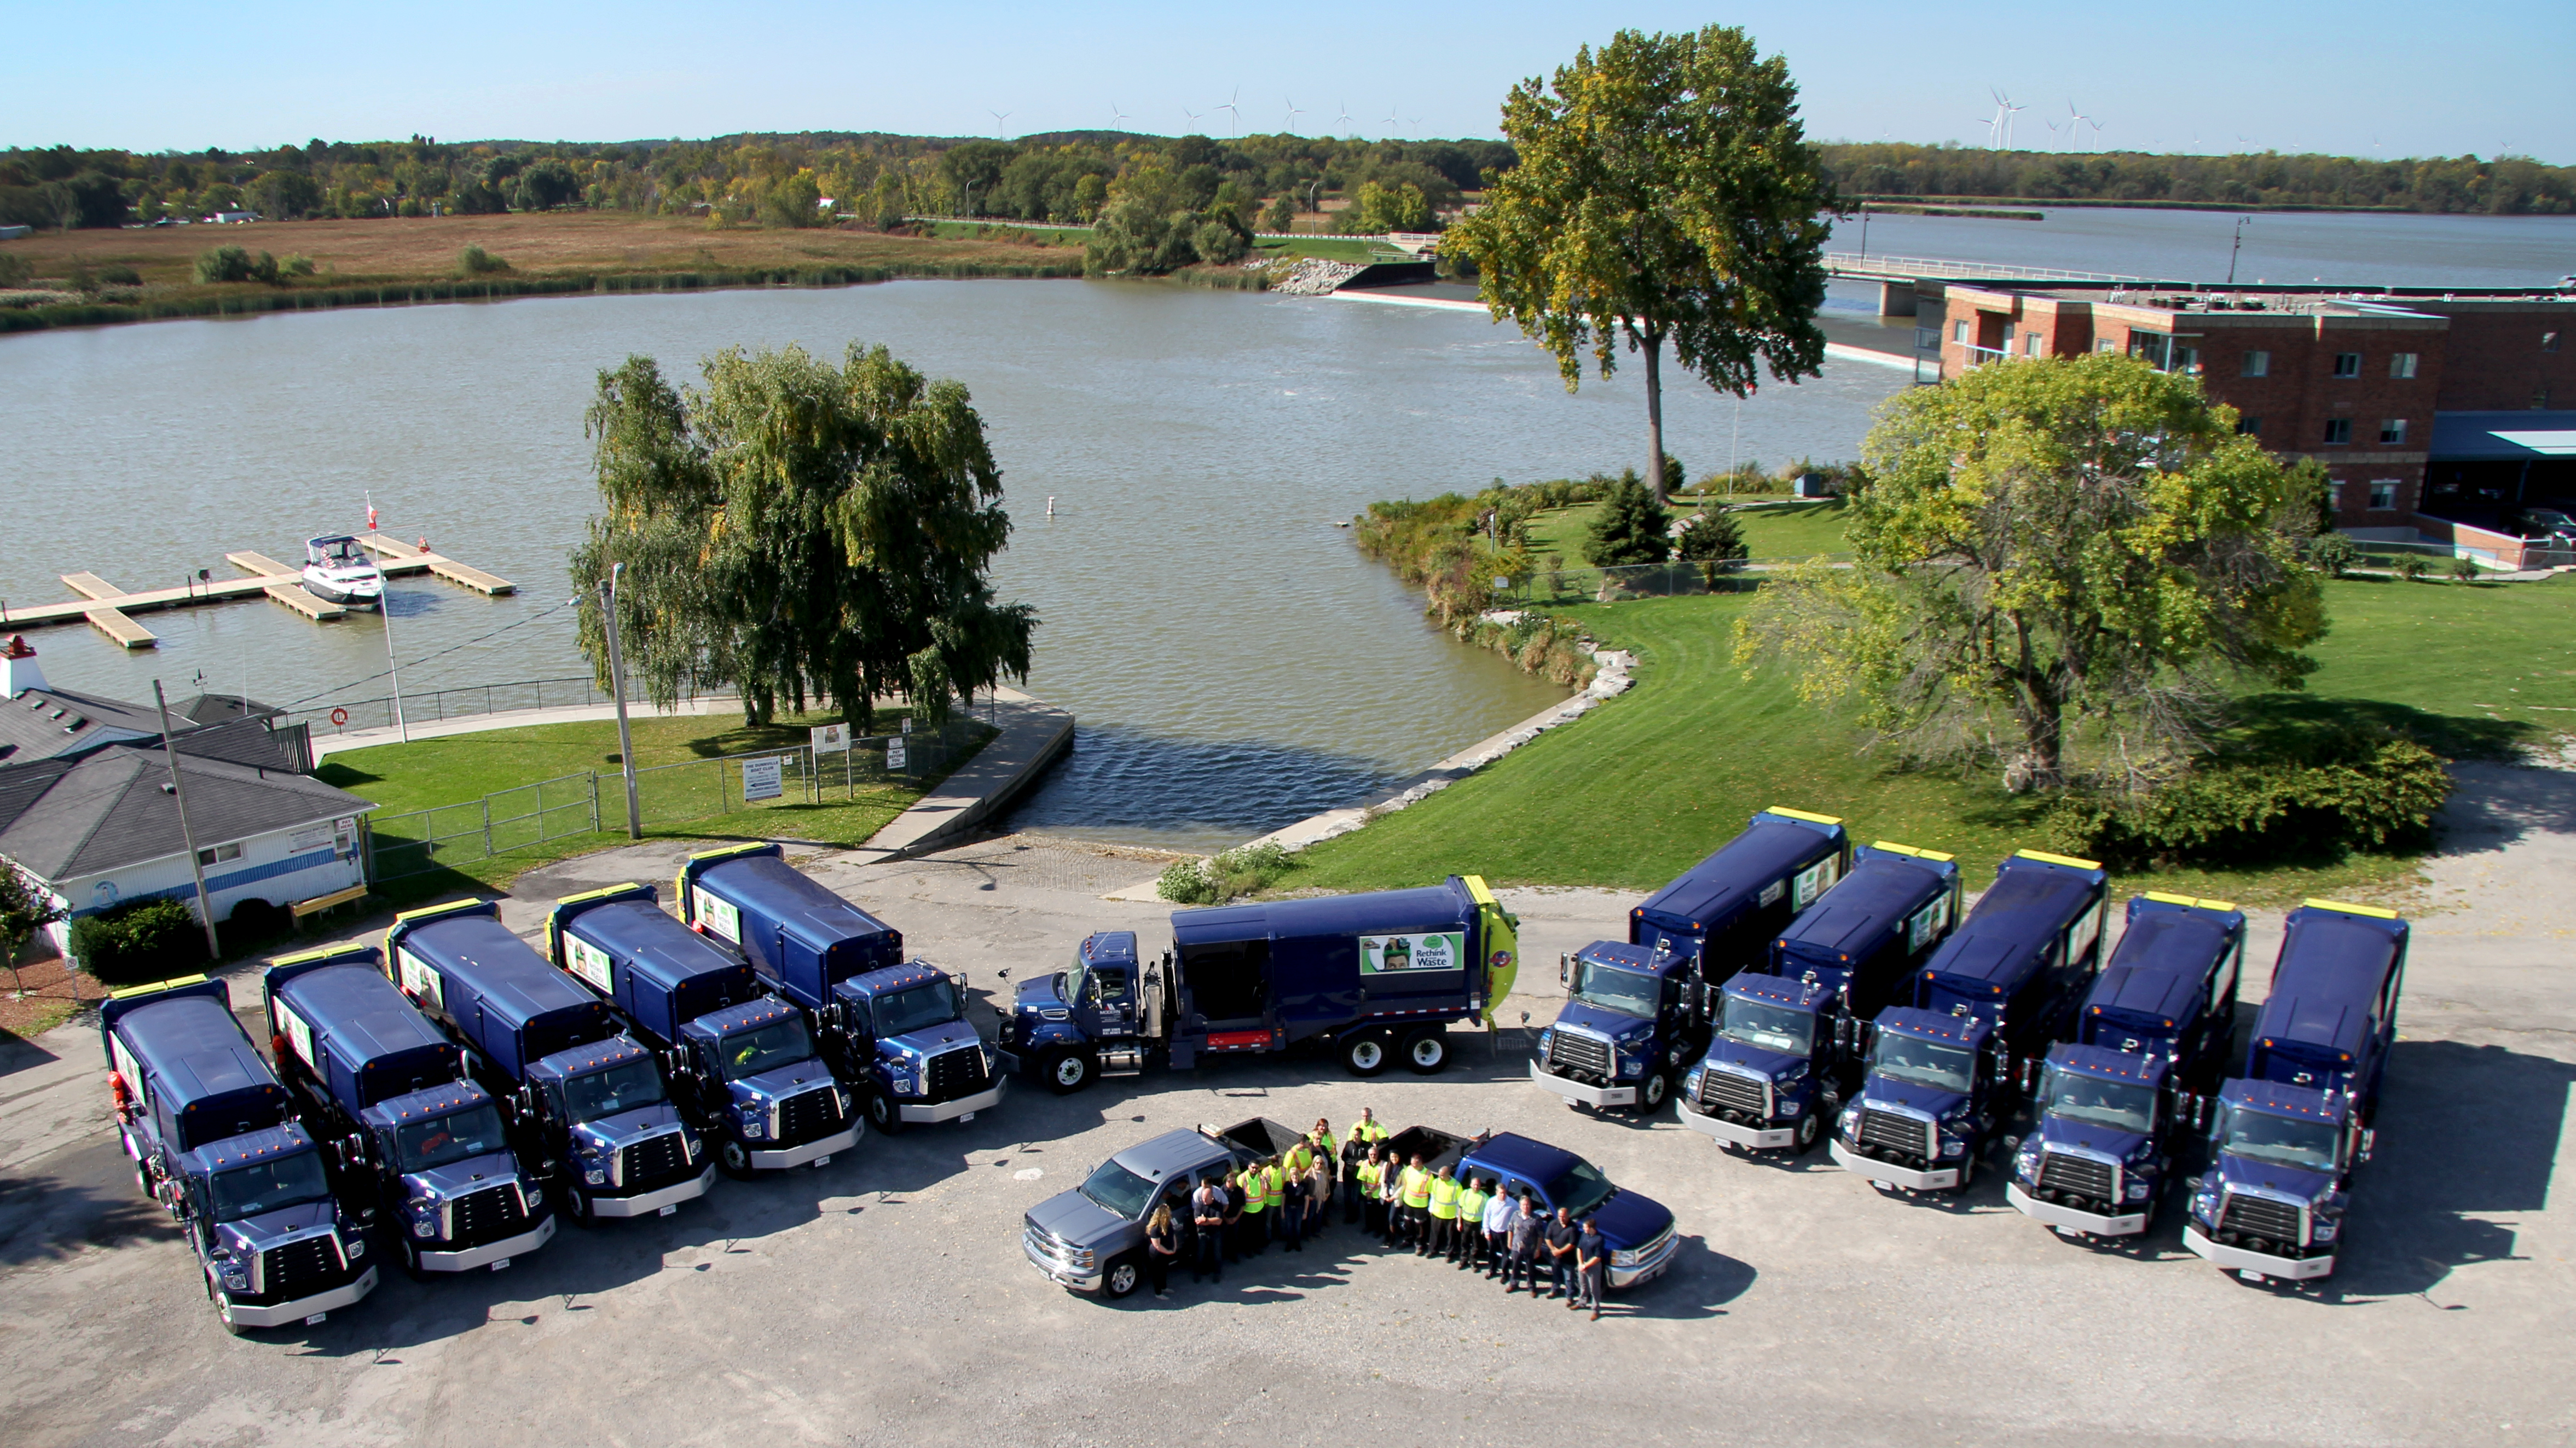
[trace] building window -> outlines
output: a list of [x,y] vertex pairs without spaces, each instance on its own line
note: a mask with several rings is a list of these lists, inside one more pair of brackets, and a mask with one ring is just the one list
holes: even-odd
[[198,850],[197,857],[199,865],[211,865],[238,860],[242,853],[242,846],[236,842]]
[[2342,507],[2343,483],[2338,480],[2330,480],[2327,484],[2327,499],[2329,511],[2339,513]]
[[2393,479],[2372,480],[2369,486],[2369,508],[2373,511],[2393,511],[2397,506],[2398,481]]
[[2042,338],[2037,332],[2026,333],[2025,344],[2025,351],[2026,355],[2035,357],[2041,355],[2042,347]]
[[2402,444],[2406,441],[2407,423],[2405,419],[2385,419],[2381,424],[2379,439],[2382,444]]
[[2268,377],[2270,354],[2268,350],[2250,350],[2243,353],[2242,376],[2250,378]]
[[2236,429],[2239,434],[2249,436],[2259,436],[2262,428],[2262,418],[2258,415],[2240,415]]
[[2349,444],[2351,440],[2351,420],[2347,418],[2329,419],[2325,424],[2323,442],[2329,445]]
[[1969,323],[1966,319],[1954,321],[1952,341],[1963,345],[1968,342],[1969,332]]
[[2390,373],[2391,378],[2401,380],[2412,379],[2417,376],[2418,354],[2410,352],[2392,353]]
[[2356,378],[2360,375],[2362,357],[2360,353],[2336,353],[2332,376],[2342,379]]
[[2105,337],[2096,339],[2094,350],[2098,353],[2115,353],[2118,349],[2117,344],[2109,338]]

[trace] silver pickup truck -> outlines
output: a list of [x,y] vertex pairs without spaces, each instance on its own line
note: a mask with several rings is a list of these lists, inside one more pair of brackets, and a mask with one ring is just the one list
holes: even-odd
[[1024,1251],[1031,1263],[1063,1287],[1115,1299],[1135,1291],[1145,1272],[1145,1224],[1155,1205],[1168,1203],[1185,1228],[1192,1218],[1187,1198],[1207,1173],[1229,1173],[1286,1151],[1299,1140],[1299,1133],[1277,1121],[1257,1117],[1220,1130],[1212,1125],[1168,1132],[1118,1153],[1094,1169],[1082,1183],[1039,1204],[1024,1215]]

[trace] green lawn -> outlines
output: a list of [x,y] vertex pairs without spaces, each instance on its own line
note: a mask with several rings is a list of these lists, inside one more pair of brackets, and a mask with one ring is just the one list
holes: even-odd
[[[1451,872],[1481,872],[1496,882],[1653,888],[1734,835],[1752,812],[1772,803],[1845,817],[1857,840],[1885,839],[1953,852],[1979,887],[2000,858],[2026,842],[2035,806],[1952,771],[1910,771],[1857,751],[1854,732],[1797,702],[1777,672],[1745,682],[1730,663],[1732,621],[1750,595],[1726,594],[1578,605],[1561,611],[1586,622],[1604,644],[1634,650],[1642,661],[1633,691],[1423,802],[1307,851],[1284,886],[1363,889],[1427,883]],[[2514,739],[2576,728],[2576,588],[2562,583],[2465,587],[2347,580],[2327,586],[2334,631],[2312,651],[2321,664],[2303,695],[2256,700],[2260,712],[2343,711],[2403,719],[2432,740],[2462,752],[2499,749]],[[2363,892],[2412,876],[2410,857],[2356,856],[2331,866],[2254,872],[2176,871],[2124,882],[2124,888],[2163,888],[2269,905],[2311,894]]]

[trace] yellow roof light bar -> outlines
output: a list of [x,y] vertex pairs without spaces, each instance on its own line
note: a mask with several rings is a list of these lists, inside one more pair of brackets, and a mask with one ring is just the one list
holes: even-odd
[[2086,870],[2098,870],[2102,868],[2099,862],[2047,852],[2025,849],[2015,851],[2015,857]]
[[1777,806],[1765,807],[1761,812],[1825,825],[1840,826],[1846,822],[1841,818]]
[[2303,901],[2304,907],[2327,910],[2385,920],[2397,920],[2401,918],[2397,911],[2380,907],[2310,898]]
[[1870,847],[1874,849],[1897,853],[1936,862],[1953,862],[1956,856],[1944,852],[1922,849],[1888,841],[1876,841]]

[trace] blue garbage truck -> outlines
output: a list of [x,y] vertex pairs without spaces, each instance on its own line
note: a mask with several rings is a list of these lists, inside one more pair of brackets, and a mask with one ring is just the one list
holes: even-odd
[[1674,1084],[1709,1047],[1713,992],[1739,971],[1760,961],[1777,931],[1835,884],[1850,862],[1850,843],[1839,819],[1773,806],[1754,815],[1742,833],[1631,910],[1628,943],[1596,942],[1560,961],[1560,980],[1570,994],[1555,1021],[1540,1034],[1529,1070],[1531,1082],[1579,1107],[1623,1107],[1650,1114],[1663,1106]]
[[1961,875],[1950,855],[1883,841],[1855,850],[1850,872],[1773,939],[1766,960],[1726,980],[1713,1012],[1713,1038],[1703,1059],[1692,1067],[1677,1094],[1681,1122],[1732,1150],[1805,1152],[1819,1140],[1860,1082],[1859,1030],[1911,983],[1913,970],[1946,938],[1958,915]]
[[1001,1045],[1026,1060],[1059,1095],[1081,1089],[1101,1074],[1138,1075],[1152,1062],[1187,1070],[1206,1057],[1327,1049],[1355,1076],[1374,1077],[1399,1058],[1416,1074],[1435,1074],[1449,1062],[1448,1024],[1490,1016],[1509,990],[1518,965],[1517,923],[1478,876],[1450,876],[1440,886],[1177,911],[1170,916],[1173,942],[1157,963],[1144,960],[1134,931],[1098,931],[1081,942],[1068,969],[1018,983]]
[[571,980],[500,923],[494,902],[470,900],[399,915],[383,941],[388,967],[405,996],[467,1049],[468,1071],[505,1100],[526,1152],[552,1173],[562,1209],[573,1221],[669,1214],[710,1190],[717,1171],[698,1135],[673,1103],[657,1056],[621,1029],[605,1001]]
[[1978,1157],[1997,1142],[2035,1082],[2040,1061],[2062,1034],[2097,970],[2106,905],[2107,875],[2093,862],[2025,849],[2001,863],[1993,883],[1949,938],[1915,971],[1910,1002],[1885,1008],[1869,1026],[1862,1087],[1838,1116],[1829,1152],[1838,1164],[1880,1185],[1912,1192],[1957,1190],[1972,1183]]
[[329,1312],[359,1303],[378,1285],[361,1221],[333,1190],[323,1150],[292,1116],[292,1099],[232,1012],[225,982],[194,976],[116,991],[100,1008],[101,1030],[121,1144],[135,1166],[138,1184],[183,1226],[219,1320],[235,1335],[263,1328],[322,1321]]
[[461,1049],[423,1016],[384,975],[382,953],[370,946],[332,948],[278,958],[262,976],[274,1058],[282,1079],[304,1099],[306,1123],[336,1147],[340,1186],[394,1240],[400,1264],[410,1276],[503,1268],[551,1240],[558,1226],[540,1174],[518,1156],[496,1099],[466,1074]]
[[758,843],[692,855],[679,870],[674,892],[693,928],[740,949],[771,990],[802,1009],[813,1035],[843,1078],[862,1092],[868,1124],[891,1135],[911,1124],[969,1120],[999,1104],[1017,1061],[986,1040],[967,1022],[968,983],[921,960],[905,961],[900,932],[785,864],[778,846]]
[[763,989],[757,973],[739,956],[709,942],[660,909],[652,886],[628,884],[567,896],[548,913],[546,945],[556,965],[611,1003],[632,1034],[661,1054],[678,1103],[699,1131],[715,1139],[717,1165],[732,1177],[811,1164],[819,1168],[855,1145],[861,1130],[852,1095],[818,1053],[801,1011]]
[[2037,1118],[2030,1136],[2016,1143],[2006,1194],[2009,1204],[2067,1237],[2133,1237],[2148,1231],[2179,1154],[2193,1141],[2230,1056],[2247,926],[2245,916],[2228,902],[2154,892],[2128,901],[2122,938],[2076,1014],[2073,1039],[2050,1048],[2033,1105]]
[[2392,910],[2312,899],[2289,914],[2268,997],[2259,1013],[2241,1076],[2223,1084],[2209,1135],[2212,1163],[2192,1188],[2184,1241],[2194,1253],[2249,1280],[2313,1281],[2331,1275],[2339,1253],[2352,1173],[2374,1152],[2375,1118],[2402,990],[2409,925]]

